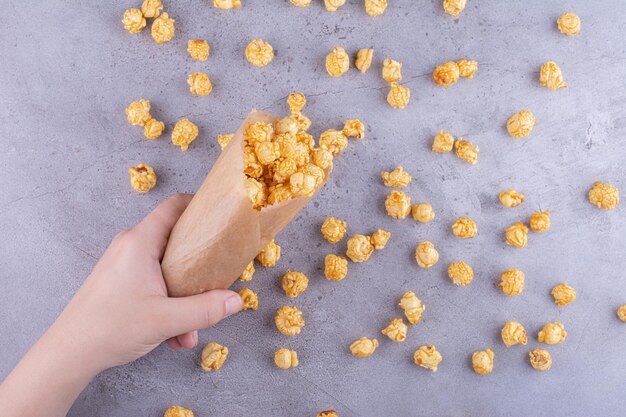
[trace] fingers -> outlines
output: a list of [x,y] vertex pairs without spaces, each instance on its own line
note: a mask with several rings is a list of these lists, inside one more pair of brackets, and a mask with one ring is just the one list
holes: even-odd
[[176,338],[181,346],[186,349],[191,349],[195,347],[197,345],[198,341],[198,333],[197,331],[193,331],[180,335],[179,334]]
[[171,349],[175,351],[182,349],[182,347],[177,339],[177,337],[175,337],[168,339],[166,342],[168,346]]

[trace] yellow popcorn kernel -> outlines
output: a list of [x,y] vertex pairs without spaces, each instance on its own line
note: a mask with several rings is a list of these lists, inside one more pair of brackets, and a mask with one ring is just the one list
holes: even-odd
[[385,59],[383,63],[382,74],[383,79],[389,83],[398,81],[402,80],[401,70],[403,65],[399,62],[391,59]]
[[311,121],[308,117],[301,113],[293,113],[291,117],[296,121],[297,128],[301,131],[307,131],[311,126]]
[[367,261],[373,252],[374,248],[369,237],[360,234],[356,234],[348,240],[347,245],[347,249],[346,254],[353,262],[358,263],[362,262]]
[[525,274],[521,270],[513,268],[505,271],[501,273],[500,279],[498,284],[498,288],[505,294],[510,297],[515,296],[519,294],[524,290],[525,282]]
[[607,210],[616,208],[619,203],[619,192],[618,188],[608,183],[601,183],[599,180],[593,183],[593,187],[588,194],[588,198],[591,203],[599,208]]
[[472,358],[472,365],[475,372],[480,375],[485,375],[491,373],[493,370],[493,366],[494,352],[489,348],[484,351],[478,351],[473,353]]
[[298,132],[298,128],[296,120],[290,117],[286,117],[281,119],[280,119],[275,122],[274,131],[275,129],[276,134],[286,135],[290,135],[295,136]]
[[337,243],[342,240],[345,234],[346,230],[346,223],[342,220],[332,217],[328,217],[323,223],[321,227],[321,231],[323,236],[328,242],[333,243]]
[[311,151],[314,149],[315,145],[315,141],[312,135],[309,134],[303,131],[298,131],[295,136],[298,143],[302,143],[300,144],[306,145],[307,151]]
[[421,203],[413,205],[412,210],[412,215],[415,220],[421,223],[426,223],[432,221],[435,217],[435,213],[432,207],[429,203]]
[[501,192],[499,195],[499,199],[503,206],[509,208],[513,208],[518,206],[522,204],[525,200],[525,196],[510,188],[509,190]]
[[566,283],[562,283],[552,288],[551,293],[553,297],[556,305],[561,307],[567,305],[576,300],[576,292],[574,288],[570,286]]
[[469,284],[473,280],[474,276],[473,269],[465,262],[460,261],[451,263],[448,268],[448,275],[450,279],[455,285],[460,286],[465,286]]
[[620,306],[617,311],[617,314],[620,319],[625,322],[626,322],[626,304],[621,306]]
[[437,66],[432,75],[434,82],[438,85],[443,87],[447,87],[456,84],[459,79],[460,75],[460,71],[459,67],[457,63],[452,61],[448,61],[443,64],[438,66]]
[[333,156],[331,152],[325,149],[321,148],[317,148],[312,151],[311,158],[312,156],[312,162],[317,166],[324,170],[328,169],[332,169],[333,163]]
[[568,86],[563,80],[562,72],[560,68],[554,61],[549,61],[544,63],[541,67],[540,72],[540,85],[545,86],[551,90],[556,90],[560,88],[567,88]]
[[581,28],[581,22],[580,17],[575,14],[571,12],[566,12],[557,19],[557,26],[560,32],[564,34],[572,36],[576,35],[580,32]]
[[365,0],[365,9],[367,14],[373,17],[375,17],[383,14],[387,7],[387,0]]
[[275,324],[278,330],[283,334],[289,336],[293,336],[299,334],[302,328],[305,324],[302,314],[296,307],[284,306],[277,310],[275,318]]
[[149,119],[144,126],[144,136],[150,140],[154,140],[161,136],[163,131],[165,128],[165,124],[162,122],[155,119]]
[[242,273],[239,279],[240,281],[245,282],[251,281],[253,277],[254,271],[255,273],[254,261],[251,261],[246,267]]
[[256,311],[258,308],[258,295],[249,288],[243,288],[238,292],[243,302],[241,311],[250,309]]
[[415,364],[419,366],[430,370],[436,372],[440,363],[443,359],[441,354],[437,351],[435,345],[429,346],[422,346],[414,352],[414,360]]
[[191,93],[201,96],[206,96],[210,94],[213,87],[211,82],[207,74],[200,72],[196,72],[188,76],[187,82]]
[[355,67],[362,73],[367,72],[371,66],[373,58],[374,49],[370,48],[363,48],[358,51],[355,61]]
[[141,32],[147,23],[140,9],[135,8],[131,8],[124,12],[122,22],[125,29],[129,32],[133,34]]
[[248,176],[253,178],[257,178],[261,176],[263,172],[263,166],[259,162],[254,151],[254,147],[250,146],[246,146],[244,149],[244,173]]
[[422,304],[421,300],[417,298],[416,294],[411,291],[407,291],[402,297],[399,303],[399,305],[404,311],[405,316],[410,324],[413,325],[418,323],[422,320],[422,315],[426,308],[426,306]]
[[468,79],[472,79],[474,75],[478,69],[478,65],[477,61],[473,60],[462,59],[456,62],[459,68],[459,72],[460,76],[466,77]]
[[397,188],[398,187],[406,187],[412,180],[412,176],[401,167],[397,167],[391,172],[382,171],[381,174],[382,179],[385,186]]
[[276,183],[283,183],[289,179],[297,170],[298,168],[295,160],[291,158],[285,158],[277,162],[273,166],[275,169],[273,179]]
[[477,163],[478,154],[479,150],[478,146],[474,146],[471,142],[458,138],[454,144],[457,157],[473,165]]
[[546,211],[541,211],[531,214],[529,224],[532,231],[539,233],[547,232],[550,228],[550,213],[547,209]]
[[272,61],[274,56],[273,47],[267,42],[261,39],[255,39],[250,42],[247,46],[245,50],[245,55],[248,61],[253,65],[257,67],[263,67],[267,65]]
[[292,367],[297,367],[299,364],[296,351],[287,349],[285,348],[281,348],[275,352],[274,357],[274,361],[277,367],[281,369],[288,369]]
[[244,136],[249,145],[254,145],[259,142],[271,141],[274,135],[274,128],[272,124],[259,121],[249,125],[246,129]]
[[387,197],[385,203],[385,207],[388,215],[393,218],[398,219],[403,219],[407,217],[411,210],[411,202],[410,197],[403,192],[393,190]]
[[332,410],[327,410],[319,413],[318,413],[316,417],[338,417],[338,413],[336,411]]
[[319,144],[322,149],[325,149],[331,152],[333,156],[337,156],[347,147],[348,143],[348,139],[343,132],[338,130],[332,129],[328,129],[320,135]]
[[279,259],[281,254],[281,247],[272,240],[265,246],[257,256],[256,259],[260,262],[262,266],[267,267],[271,267],[275,266]]
[[279,144],[275,142],[257,142],[254,146],[255,153],[258,161],[263,165],[269,165],[276,160],[281,156],[280,151]]
[[419,266],[423,268],[430,268],[438,262],[439,258],[439,254],[434,245],[430,241],[426,241],[421,243],[417,246],[415,254],[416,260]]
[[189,409],[187,409],[181,406],[172,406],[167,409],[164,413],[164,417],[194,417],[193,411]]
[[335,12],[336,11],[345,4],[346,0],[324,0],[325,6],[327,11],[331,12]]
[[172,132],[171,140],[174,145],[180,146],[182,151],[186,151],[189,145],[197,138],[198,134],[198,127],[193,123],[186,118],[183,118],[177,122]]
[[342,280],[347,275],[348,269],[348,263],[346,258],[334,254],[330,254],[325,256],[324,263],[324,274],[327,280],[338,281]]
[[443,6],[444,12],[453,16],[458,16],[459,13],[463,11],[466,6],[466,0],[443,0]]
[[391,340],[395,342],[402,342],[406,339],[406,335],[409,327],[405,324],[401,318],[394,318],[387,327],[382,330],[382,334],[386,336]]
[[128,172],[130,175],[130,182],[132,187],[137,191],[141,193],[145,193],[149,191],[156,186],[157,176],[152,167],[145,164],[141,164],[137,166],[129,168]]
[[214,7],[225,10],[229,10],[235,8],[240,8],[241,6],[241,1],[239,0],[213,0],[213,3]]
[[125,113],[130,124],[135,125],[144,126],[151,118],[150,111],[151,105],[149,100],[140,99],[142,100],[134,101],[125,109]]
[[529,353],[530,360],[531,366],[535,369],[540,371],[544,371],[549,370],[552,364],[552,360],[551,356],[548,351],[541,349],[535,349]]
[[440,130],[438,134],[434,138],[432,148],[433,152],[443,153],[452,151],[454,143],[454,137],[448,132],[443,131],[445,130]]
[[558,344],[562,343],[565,339],[567,335],[563,324],[559,322],[553,322],[545,325],[542,330],[538,334],[538,341],[548,344]]
[[297,93],[290,93],[287,99],[287,103],[289,107],[292,114],[298,113],[305,107],[306,103],[306,99],[305,95],[301,92]]
[[312,0],[290,0],[290,2],[294,5],[298,7],[307,7],[311,4]]
[[235,134],[218,134],[217,139],[218,145],[219,143],[221,150],[225,149],[232,139],[234,135]]
[[326,57],[325,67],[329,75],[333,77],[339,77],[348,71],[349,67],[350,61],[349,57],[344,48],[340,47],[335,47]]
[[175,31],[174,19],[169,18],[168,14],[164,12],[152,22],[151,33],[153,38],[157,44],[161,44],[165,42],[169,41],[174,37]]
[[370,239],[373,246],[375,250],[383,250],[391,236],[391,233],[387,231],[380,229],[378,229],[371,237]]
[[535,118],[531,111],[525,110],[521,110],[511,116],[508,120],[506,125],[508,133],[515,138],[520,138],[525,137],[529,135],[533,129],[535,125]]
[[453,233],[456,237],[463,238],[473,238],[477,233],[477,226],[475,222],[471,218],[467,217],[460,217],[451,227]]
[[519,322],[513,321],[508,321],[502,329],[501,334],[502,339],[506,346],[509,347],[519,344],[526,345],[527,343],[527,337],[526,332],[524,328]]
[[312,175],[302,170],[300,170],[290,176],[289,181],[291,191],[294,196],[304,196],[311,197],[315,192],[316,182],[316,178]]
[[144,0],[141,7],[141,10],[145,18],[154,18],[158,17],[163,7],[161,0]]
[[219,344],[214,342],[210,342],[203,348],[201,356],[201,367],[205,372],[214,371],[221,369],[223,365],[227,358],[229,352],[228,348]]
[[509,245],[514,246],[520,248],[527,246],[527,241],[528,227],[524,224],[520,222],[517,222],[506,229],[505,233],[506,243]]
[[[308,145],[304,143],[300,142],[296,142],[293,149],[293,154],[290,156],[295,160],[298,167],[302,167],[310,162],[310,151]],[[317,177],[315,177],[315,178],[317,182]],[[347,142],[347,137],[346,140]]]
[[253,206],[253,208],[259,210],[266,205],[267,200],[268,196],[268,192],[266,184],[253,178],[245,178],[245,188],[249,199]]
[[350,346],[350,350],[353,356],[364,358],[371,356],[375,351],[379,344],[377,338],[369,339],[365,337],[361,337],[361,338],[354,342]]
[[408,104],[410,100],[410,89],[395,82],[391,82],[390,85],[390,90],[387,96],[387,101],[389,105],[393,108],[398,109],[404,109]]
[[199,61],[204,62],[209,58],[210,48],[208,42],[205,40],[189,40],[188,43],[187,50],[192,59]]
[[269,206],[270,205],[278,204],[289,200],[294,197],[289,185],[279,185],[270,190],[267,202]]
[[295,298],[307,288],[309,280],[305,274],[298,272],[288,270],[283,276],[281,280],[281,284],[284,291],[286,295],[290,298]]
[[342,132],[345,136],[350,137],[357,139],[363,139],[365,136],[365,126],[360,120],[356,119],[349,119],[344,121],[344,127]]

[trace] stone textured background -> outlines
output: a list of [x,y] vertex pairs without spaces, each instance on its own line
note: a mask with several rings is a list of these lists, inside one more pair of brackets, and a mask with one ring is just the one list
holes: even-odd
[[[260,294],[260,311],[241,314],[200,335],[201,344],[215,340],[230,347],[229,361],[219,373],[203,374],[198,366],[200,348],[177,354],[162,346],[141,361],[102,373],[76,402],[70,416],[159,416],[172,403],[191,407],[198,416],[313,416],[322,409],[334,408],[343,416],[622,416],[626,407],[626,325],[616,318],[616,308],[626,302],[626,223],[623,206],[612,212],[599,211],[585,200],[594,180],[610,181],[626,192],[626,112],[626,2],[471,0],[459,19],[443,14],[439,0],[391,0],[386,14],[375,19],[365,15],[361,0],[350,0],[338,13],[327,13],[320,0],[303,10],[284,0],[244,0],[244,8],[227,12],[214,9],[209,0],[163,1],[178,27],[173,42],[156,46],[147,30],[134,36],[125,32],[120,22],[123,11],[141,1],[24,2],[1,0],[5,16],[0,42],[0,234],[0,379],[4,376],[58,315],[118,230],[132,226],[170,193],[195,191],[219,154],[216,135],[234,130],[252,107],[286,114],[285,98],[290,91],[303,91],[310,101],[304,112],[314,121],[313,134],[341,126],[345,118],[359,117],[367,124],[367,139],[352,144],[338,162],[331,182],[278,237],[284,253],[277,268],[259,271],[249,286]],[[320,237],[319,226],[328,214],[347,219],[350,233],[367,233],[381,227],[394,233],[388,247],[363,265],[351,264],[348,277],[340,283],[326,282],[321,271],[325,254],[345,250],[345,241],[334,248]],[[408,192],[414,201],[431,201],[438,216],[428,225],[386,217],[380,171],[399,165],[415,175]],[[276,332],[272,318],[277,307],[292,303],[280,291],[279,278],[288,267],[310,276],[310,288],[295,301],[308,323],[300,336],[289,339]],[[414,290],[427,306],[424,322],[411,328],[406,342],[396,345],[379,334],[390,319],[401,314],[395,303],[406,290]],[[324,73],[323,58],[337,44],[353,55],[360,47],[375,47],[375,63],[365,76],[353,70],[336,80]],[[563,321],[569,334],[564,344],[548,347],[555,361],[550,372],[536,373],[527,362],[528,351],[538,346],[535,334],[546,322]],[[503,229],[540,208],[552,211],[552,230],[544,235],[531,234],[529,246],[521,251],[503,244]],[[379,74],[383,59],[389,57],[403,62],[404,83],[412,89],[412,103],[403,111],[392,110],[385,102],[387,87]],[[123,109],[138,98],[151,99],[155,116],[168,124],[168,134],[154,142],[143,139],[141,128],[128,125]],[[431,138],[441,127],[480,146],[479,164],[472,167],[453,156],[430,153]],[[478,75],[445,90],[434,86],[430,74],[437,64],[465,57],[479,60]],[[159,186],[147,195],[138,195],[128,185],[127,167],[142,162],[153,164],[159,176]],[[257,36],[270,41],[277,55],[268,68],[252,68],[243,57],[244,45]],[[531,138],[512,140],[504,129],[508,116],[524,107],[533,111],[538,121]],[[517,266],[527,273],[527,289],[511,300],[495,289],[500,271]],[[173,124],[183,116],[199,124],[200,136],[184,154],[168,140]],[[571,88],[554,92],[538,86],[538,67],[549,59],[559,63]],[[445,359],[435,375],[412,364],[412,352],[422,344],[436,344]],[[499,338],[500,327],[509,319],[522,321],[530,335],[528,346],[506,349]],[[477,277],[469,287],[457,288],[445,277],[448,263],[462,258],[473,266]],[[422,240],[432,240],[440,250],[441,261],[428,271],[416,267],[413,248]],[[492,346],[496,352],[494,374],[481,378],[471,370],[471,352]],[[186,76],[193,71],[207,71],[216,86],[210,97],[194,97],[187,91]],[[377,336],[382,344],[374,356],[360,361],[350,355],[347,346],[359,336]],[[273,366],[273,351],[282,345],[298,350],[302,366],[284,373]],[[552,286],[565,280],[578,290],[578,301],[564,309],[556,308],[549,294]],[[582,33],[573,39],[559,33],[554,22],[561,13],[572,10],[582,16]],[[462,214],[478,221],[479,236],[468,241],[456,239],[448,228]],[[189,38],[207,38],[213,50],[206,64],[188,58],[186,43]],[[508,211],[498,204],[497,193],[512,186],[527,195],[526,203]]]

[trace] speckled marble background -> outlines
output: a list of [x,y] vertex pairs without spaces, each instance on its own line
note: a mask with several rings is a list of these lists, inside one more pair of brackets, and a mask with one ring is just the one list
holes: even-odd
[[[367,139],[351,142],[324,191],[277,237],[284,250],[278,267],[258,272],[249,287],[259,292],[260,308],[229,319],[199,336],[201,343],[216,340],[230,347],[229,361],[219,373],[203,374],[198,365],[200,349],[176,354],[163,346],[136,363],[107,371],[94,380],[72,409],[70,416],[158,416],[173,403],[193,408],[198,416],[313,416],[323,409],[336,409],[342,417],[391,416],[623,416],[626,408],[626,325],[616,318],[616,308],[626,302],[626,222],[623,207],[604,213],[586,202],[586,193],[595,180],[609,181],[626,191],[626,46],[626,4],[622,1],[529,0],[524,2],[472,0],[458,19],[443,14],[439,0],[391,0],[386,14],[375,19],[365,15],[361,0],[351,0],[334,15],[325,11],[321,0],[302,10],[283,0],[244,0],[244,8],[228,12],[213,9],[209,0],[163,0],[178,29],[174,41],[158,47],[147,31],[131,37],[119,23],[123,12],[141,1],[24,2],[1,0],[4,18],[0,39],[0,276],[0,378],[4,377],[58,315],[118,230],[132,226],[170,193],[195,191],[219,154],[216,135],[234,130],[252,107],[285,114],[284,98],[290,91],[303,91],[310,101],[304,112],[314,121],[313,134],[341,126],[345,118],[359,117],[367,124]],[[363,265],[351,264],[348,278],[338,284],[325,281],[321,270],[325,254],[345,250],[345,242],[334,247],[323,240],[317,229],[328,214],[347,219],[350,233],[371,232],[380,226],[394,233],[388,247]],[[416,178],[407,190],[415,202],[430,201],[436,209],[437,220],[426,225],[386,217],[380,171],[402,165]],[[275,330],[272,318],[277,307],[292,303],[280,291],[279,278],[288,267],[310,275],[310,288],[294,302],[303,310],[307,325],[300,336],[288,339]],[[395,305],[405,291],[414,290],[427,306],[423,323],[411,328],[406,343],[394,344],[379,334],[388,321],[402,312]],[[528,351],[538,346],[535,334],[546,322],[563,321],[569,334],[564,344],[550,347],[554,361],[551,371],[539,374],[527,364]],[[356,69],[335,80],[324,71],[323,58],[337,44],[353,55],[361,47],[376,48],[373,70],[362,76]],[[502,230],[540,208],[552,212],[552,230],[544,235],[531,234],[528,248],[521,250],[505,246]],[[403,112],[391,109],[385,102],[387,88],[379,73],[383,58],[403,61],[404,81],[412,90],[412,102]],[[151,99],[155,115],[169,126],[166,136],[154,142],[143,139],[141,129],[127,124],[123,109],[138,98]],[[441,127],[480,146],[479,164],[471,167],[453,156],[430,153],[431,138]],[[465,57],[479,60],[477,76],[444,90],[433,85],[430,74],[437,64]],[[159,186],[147,195],[136,194],[128,185],[127,167],[141,162],[151,163],[159,174]],[[538,122],[531,138],[511,140],[503,126],[510,115],[523,108],[533,110]],[[270,41],[277,58],[266,68],[252,68],[242,56],[246,43],[257,36]],[[199,124],[200,136],[185,154],[168,141],[172,125],[183,116]],[[527,290],[511,300],[495,289],[500,271],[516,266],[527,273]],[[538,86],[538,67],[548,59],[559,63],[571,88],[553,92]],[[509,319],[522,321],[530,335],[528,346],[505,349],[499,338],[500,327]],[[436,344],[445,359],[435,375],[412,364],[412,352],[422,344]],[[457,288],[446,277],[447,264],[461,258],[473,266],[477,277],[469,287]],[[428,271],[416,267],[413,248],[422,240],[432,240],[440,250],[441,261]],[[193,71],[207,71],[216,86],[208,98],[193,97],[187,90],[186,76]],[[360,336],[377,336],[382,343],[374,357],[360,361],[348,354],[348,344]],[[489,347],[495,350],[495,371],[482,378],[471,370],[471,352]],[[554,306],[548,290],[563,280],[578,289],[578,301],[562,310]],[[573,39],[557,32],[555,20],[564,11],[574,11],[582,17],[583,33]],[[282,345],[298,350],[302,366],[286,372],[273,367],[273,351]],[[468,241],[454,238],[448,227],[462,214],[477,220],[480,235]],[[207,38],[213,50],[207,63],[192,62],[185,50],[189,38]],[[513,186],[528,197],[521,207],[507,211],[498,204],[497,193]]]

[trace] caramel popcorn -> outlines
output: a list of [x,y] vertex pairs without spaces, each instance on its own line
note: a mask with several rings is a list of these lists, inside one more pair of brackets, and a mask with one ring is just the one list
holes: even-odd
[[448,275],[450,279],[455,285],[460,286],[465,286],[469,284],[473,280],[474,276],[473,270],[467,263],[460,261],[451,263],[448,268]]
[[336,411],[332,410],[327,410],[319,413],[318,413],[316,417],[338,417],[338,413]]
[[445,130],[440,130],[438,134],[434,138],[432,148],[433,152],[443,153],[452,151],[454,143],[454,137],[448,132],[443,131]]
[[267,200],[267,204],[272,205],[281,203],[286,201],[294,197],[289,186],[282,185],[278,185],[271,190]]
[[266,184],[259,181],[253,178],[245,178],[245,182],[244,185],[249,199],[252,203],[254,209],[259,209],[265,205],[267,201],[268,197],[268,192]]
[[147,23],[140,9],[135,8],[131,8],[124,12],[122,22],[125,29],[129,32],[133,34],[141,32]]
[[463,238],[473,238],[477,233],[477,226],[475,222],[471,218],[467,217],[460,217],[451,227],[453,233],[456,237]]
[[285,348],[281,348],[275,352],[274,357],[274,361],[277,367],[281,369],[288,369],[292,367],[297,367],[299,364],[296,351],[287,349]]
[[562,73],[560,67],[556,63],[552,61],[548,61],[542,65],[540,72],[540,85],[545,86],[551,90],[556,90],[560,88],[567,88],[568,86],[563,80]]
[[388,82],[396,82],[402,80],[401,70],[403,65],[399,62],[391,59],[385,59],[383,63],[382,74],[383,79]]
[[435,213],[432,207],[429,203],[421,203],[413,205],[412,210],[412,215],[415,220],[422,223],[426,223],[432,221],[435,217]]
[[548,351],[541,349],[535,349],[529,353],[530,360],[531,366],[535,369],[540,371],[544,371],[549,370],[552,364],[552,360],[551,356]]
[[508,133],[515,138],[520,138],[525,137],[529,135],[533,129],[535,125],[535,118],[531,111],[525,110],[521,110],[511,116],[508,120],[506,125]]
[[[307,167],[304,167],[295,173],[291,175],[289,180],[291,192],[296,196],[305,196],[309,197],[314,194],[316,185],[318,185],[318,181],[314,173],[307,171],[313,167],[321,171],[321,177],[323,181],[323,172],[317,166],[313,165],[307,165]],[[308,167],[308,169],[304,169]]]
[[506,229],[505,234],[507,244],[515,247],[522,248],[527,245],[527,241],[528,227],[524,224],[520,222],[517,222]]
[[345,4],[346,0],[324,0],[325,6],[327,11],[331,12],[335,12],[336,11]]
[[412,176],[401,167],[397,167],[391,172],[382,171],[381,174],[384,185],[388,187],[392,187],[396,188],[401,187],[406,187],[412,180]]
[[365,7],[366,13],[373,17],[375,17],[383,14],[387,7],[387,0],[365,0]]
[[214,7],[225,10],[227,10],[235,8],[240,8],[241,6],[241,1],[239,0],[213,0]]
[[340,47],[335,47],[332,52],[327,55],[326,60],[325,66],[327,71],[330,76],[335,77],[339,77],[348,71],[349,67],[350,59],[344,48]]
[[387,96],[387,101],[389,105],[393,108],[398,109],[404,109],[408,104],[410,100],[410,89],[395,82],[391,82],[390,85],[390,90]]
[[509,208],[513,208],[518,206],[522,204],[525,200],[524,195],[512,189],[499,193],[499,199],[503,206]]
[[152,167],[145,164],[141,164],[137,166],[129,168],[128,172],[130,175],[130,182],[132,187],[137,191],[141,193],[145,193],[149,191],[156,186],[157,176]]
[[387,197],[385,203],[386,210],[388,215],[393,218],[398,219],[403,219],[407,217],[411,210],[411,202],[410,198],[404,192],[400,191],[392,191]]
[[151,118],[150,111],[151,105],[149,100],[140,99],[142,100],[134,101],[125,109],[125,113],[130,124],[135,125],[144,126]]
[[274,56],[273,47],[267,42],[261,39],[255,39],[250,42],[247,46],[245,50],[245,55],[248,61],[253,65],[257,67],[263,67],[267,65],[272,61]]
[[443,8],[445,12],[446,13],[456,17],[459,13],[463,11],[466,6],[466,0],[443,0]]
[[165,411],[163,417],[194,417],[193,411],[189,409],[187,409],[181,406],[172,406]]
[[527,337],[526,332],[524,328],[519,322],[513,321],[508,321],[502,329],[501,334],[502,339],[506,346],[509,347],[519,344],[526,345],[527,343]]
[[193,59],[198,61],[205,62],[208,58],[210,51],[210,47],[206,40],[189,40],[188,43],[187,50],[189,54]]
[[363,262],[368,260],[372,253],[374,248],[369,237],[360,234],[356,234],[348,240],[347,245],[347,249],[346,254],[353,262],[358,263]]
[[395,342],[401,342],[405,340],[408,329],[408,327],[401,318],[394,318],[386,328],[382,330],[382,334],[386,336],[391,340]]
[[164,12],[152,22],[151,33],[153,38],[157,44],[161,44],[165,42],[169,41],[174,37],[175,31],[174,19],[169,18],[168,14]]
[[564,34],[572,36],[576,35],[580,32],[581,28],[581,21],[579,17],[575,14],[571,12],[566,12],[557,19],[557,26],[560,32]]
[[421,346],[414,354],[414,360],[415,364],[435,372],[437,371],[439,363],[443,360],[442,355],[437,351],[435,345],[429,346]]
[[161,136],[163,131],[165,128],[165,124],[162,122],[155,119],[149,119],[144,126],[144,136],[150,140],[154,140]]
[[332,217],[328,217],[324,222],[321,227],[321,231],[324,238],[329,242],[333,244],[337,243],[342,240],[345,234],[346,230],[346,223],[339,219]]
[[271,267],[275,266],[279,259],[281,254],[281,247],[272,240],[265,246],[257,256],[256,259],[260,262],[262,266],[267,267]]
[[301,93],[290,93],[287,99],[287,103],[289,107],[291,114],[298,113],[305,107],[306,103],[306,98],[304,94],[300,92]]
[[304,273],[292,271],[288,270],[283,276],[281,280],[281,284],[284,291],[288,298],[295,298],[307,288],[309,281],[307,277]]
[[243,303],[242,310],[246,310],[250,309],[256,311],[258,308],[258,295],[254,292],[248,288],[244,288],[238,291]]
[[271,141],[274,134],[274,129],[272,124],[259,121],[251,124],[247,127],[245,131],[244,136],[246,140],[250,146],[254,146],[256,143],[261,142]]
[[532,231],[539,233],[547,232],[550,228],[550,213],[547,209],[546,211],[541,211],[531,214],[529,224]]
[[293,336],[299,334],[302,328],[305,324],[302,314],[296,307],[284,306],[277,310],[275,318],[275,324],[278,330],[283,334],[289,336]]
[[226,147],[230,142],[234,135],[235,134],[218,134],[217,139],[217,141],[223,151]]
[[500,280],[498,284],[498,288],[505,294],[510,297],[515,296],[519,294],[524,290],[525,282],[525,274],[521,270],[513,268],[505,271],[501,273]]
[[141,10],[145,18],[154,18],[158,17],[163,7],[161,0],[144,0],[141,7]]
[[454,85],[459,79],[460,75],[460,71],[459,67],[457,63],[452,61],[448,61],[443,64],[438,66],[434,71],[432,75],[434,81],[438,86],[446,87]]
[[313,163],[317,166],[324,170],[332,168],[333,164],[333,156],[331,152],[322,148],[318,148],[313,150],[311,154]]
[[471,80],[478,69],[478,65],[477,61],[473,60],[462,59],[456,62],[459,68],[459,72],[460,76],[464,77]]
[[346,258],[334,254],[330,254],[325,256],[324,263],[324,274],[327,280],[338,281],[342,280],[347,275],[348,269],[348,263]]
[[365,126],[360,120],[356,119],[348,119],[350,120],[345,120],[344,125],[343,131],[342,131],[345,136],[350,137],[357,139],[363,139],[365,136]]
[[373,246],[375,250],[383,250],[386,245],[388,241],[391,236],[391,233],[387,231],[380,229],[378,229],[371,237],[370,239]]
[[197,126],[186,118],[183,118],[177,122],[172,132],[171,140],[174,145],[180,146],[182,151],[186,151],[191,143],[197,138],[198,134],[198,130]]
[[419,266],[423,268],[430,268],[438,262],[439,258],[439,254],[434,246],[430,241],[426,241],[421,243],[417,246],[415,254],[416,260]]
[[477,159],[479,150],[478,146],[474,146],[471,142],[458,138],[454,144],[457,157],[473,165],[477,163]]
[[552,288],[551,293],[553,297],[556,305],[561,307],[567,305],[572,302],[576,300],[576,292],[574,288],[570,286],[566,283],[562,283]]
[[346,148],[348,144],[348,140],[343,131],[332,129],[328,129],[321,134],[319,141],[320,148],[325,149],[331,152],[333,156],[337,156]]
[[188,76],[187,82],[191,93],[201,96],[206,96],[210,94],[213,87],[211,82],[207,74],[200,72],[196,72]]
[[366,73],[371,66],[374,50],[370,48],[359,49],[355,61],[355,67],[362,73]]
[[312,0],[290,0],[290,2],[294,5],[298,7],[307,7],[311,4]]
[[257,159],[262,165],[269,165],[271,164],[280,157],[280,148],[277,142],[259,142],[254,145],[254,148]]
[[357,357],[365,358],[371,356],[375,351],[379,344],[378,339],[369,339],[365,337],[361,337],[361,338],[354,342],[350,346],[350,350],[352,354]]
[[485,375],[491,373],[493,370],[493,366],[494,352],[489,348],[484,351],[479,351],[475,352],[472,356],[472,365],[475,372],[480,375]]
[[602,183],[597,181],[593,184],[593,188],[588,192],[588,198],[591,203],[599,208],[607,210],[616,208],[619,203],[619,192],[618,188],[608,183]]
[[221,369],[223,365],[227,358],[229,352],[228,348],[212,341],[211,343],[209,343],[203,348],[201,358],[201,367],[205,372],[214,371]]
[[416,294],[411,291],[407,291],[402,297],[399,303],[399,305],[404,311],[405,316],[410,324],[412,325],[416,324],[420,322],[422,318],[422,314],[425,310],[426,306],[422,304],[421,300],[417,298]]
[[559,344],[563,342],[566,338],[567,334],[562,323],[559,322],[547,323],[543,328],[538,334],[538,341],[548,344]]
[[625,322],[626,322],[626,304],[621,306],[620,306],[617,311],[617,314],[620,319]]
[[246,267],[242,273],[239,279],[240,281],[244,282],[251,281],[253,277],[254,271],[255,273],[254,261],[251,261]]

